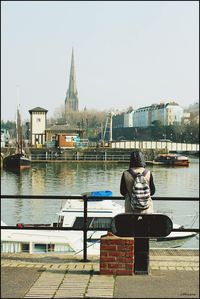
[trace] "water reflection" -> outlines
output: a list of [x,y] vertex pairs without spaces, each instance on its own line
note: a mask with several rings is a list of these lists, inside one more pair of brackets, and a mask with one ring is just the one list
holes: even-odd
[[[31,173],[31,185],[32,195],[37,194],[44,194],[45,192],[45,180],[47,172],[46,171],[46,167],[42,167],[38,168],[32,168]],[[44,166],[46,166],[45,164]]]

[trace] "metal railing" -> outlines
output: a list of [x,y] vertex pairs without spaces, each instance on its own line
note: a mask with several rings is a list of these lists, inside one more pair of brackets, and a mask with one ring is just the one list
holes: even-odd
[[118,154],[112,155],[105,153],[101,154],[87,155],[89,154],[82,155],[78,154],[74,155],[65,155],[67,156],[61,155],[55,155],[56,152],[52,152],[52,154],[48,154],[38,155],[32,153],[31,156],[32,161],[45,161],[49,160],[64,161],[103,161],[124,162],[129,162],[130,158],[130,154],[124,155]]
[[137,149],[166,149],[170,151],[184,151],[199,152],[199,144],[197,143],[185,143],[175,142],[157,141],[112,141],[111,146],[114,149],[128,149],[132,148]]
[[[40,195],[1,195],[1,199],[39,199],[55,199],[53,200],[61,199],[68,200],[68,199],[72,200],[83,199],[83,226],[79,228],[68,227],[40,226],[32,227],[28,227],[8,226],[2,226],[1,224],[1,228],[6,230],[10,229],[39,230],[59,230],[59,231],[63,230],[67,231],[71,230],[78,231],[83,231],[83,260],[84,262],[88,261],[87,256],[87,231],[108,231],[110,227],[95,227],[95,229],[92,227],[88,227],[87,223],[88,219],[87,212],[88,214],[88,201],[93,199],[98,200],[124,200],[124,197],[118,196],[106,197],[102,196],[98,197],[84,195],[80,196],[68,196]],[[199,201],[199,197],[152,197],[153,201]],[[181,228],[174,229],[173,227],[172,231],[177,232],[194,232],[199,233],[199,228]]]

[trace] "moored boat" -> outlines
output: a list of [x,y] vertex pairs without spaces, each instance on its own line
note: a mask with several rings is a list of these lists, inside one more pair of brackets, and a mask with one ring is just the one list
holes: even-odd
[[17,140],[16,149],[15,153],[11,154],[8,155],[3,158],[3,168],[11,170],[21,170],[26,168],[30,168],[31,164],[31,160],[25,154],[25,152],[23,148],[22,126],[21,122],[21,118],[19,110],[19,108],[17,108],[17,119],[16,126]]
[[17,153],[15,154],[9,155],[4,158],[3,161],[3,167],[6,169],[17,169],[21,170],[23,169],[30,168],[31,164],[31,160],[22,153],[23,154]]
[[165,154],[160,154],[152,161],[146,161],[147,164],[158,165],[176,166],[189,166],[189,160],[187,156],[184,156],[176,154],[167,153]]

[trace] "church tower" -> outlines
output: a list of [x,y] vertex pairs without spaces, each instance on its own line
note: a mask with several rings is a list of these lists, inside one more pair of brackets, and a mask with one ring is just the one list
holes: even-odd
[[67,116],[67,112],[70,111],[78,111],[78,94],[76,86],[75,70],[74,63],[74,55],[73,50],[72,48],[71,64],[70,75],[69,82],[69,86],[66,94],[65,103],[65,113]]

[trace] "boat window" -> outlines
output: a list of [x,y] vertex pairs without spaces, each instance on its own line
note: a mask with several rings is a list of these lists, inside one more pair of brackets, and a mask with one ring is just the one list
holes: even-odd
[[55,244],[48,244],[48,250],[47,248],[48,252],[54,252],[55,248]]
[[[98,229],[101,228],[107,228],[109,229],[111,227],[112,217],[88,217],[87,220],[87,227],[90,228]],[[77,217],[74,223],[73,228],[76,229],[82,229],[84,224],[84,218],[82,217]]]
[[[77,217],[75,220],[74,225],[73,223],[73,228],[76,229],[82,229],[84,224],[84,218],[82,217]],[[87,219],[87,223],[89,226],[91,222],[93,218],[93,217],[88,217]]]
[[35,244],[34,248],[34,252],[38,253],[37,252],[39,253],[40,252],[46,252],[47,251],[47,247],[46,249],[47,245],[45,244]]
[[29,252],[29,244],[27,243],[22,243],[22,252]]
[[92,228],[107,228],[109,229],[111,227],[112,217],[103,217],[99,218],[101,217],[97,218],[98,217],[94,218],[93,219],[93,220],[90,225],[89,227]]

